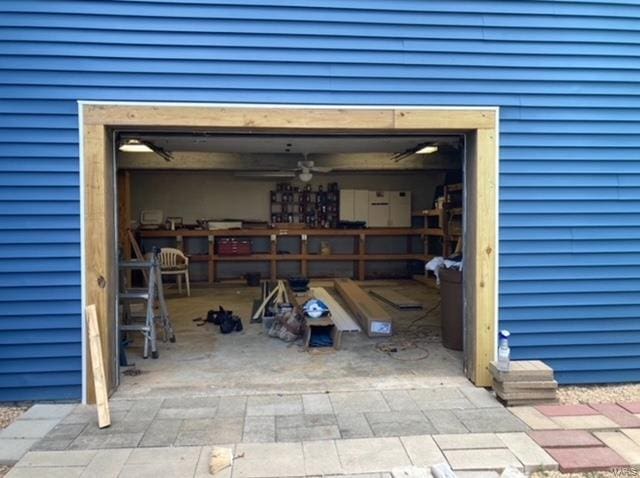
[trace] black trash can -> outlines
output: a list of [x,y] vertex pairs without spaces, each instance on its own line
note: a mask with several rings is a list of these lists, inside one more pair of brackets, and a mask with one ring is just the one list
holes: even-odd
[[463,295],[462,272],[454,269],[443,269],[439,270],[441,300],[442,342],[444,347],[454,350],[463,350]]

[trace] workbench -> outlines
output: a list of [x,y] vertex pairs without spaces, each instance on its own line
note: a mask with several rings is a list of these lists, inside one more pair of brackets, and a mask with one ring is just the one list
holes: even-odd
[[[365,280],[365,262],[370,261],[428,261],[432,257],[423,253],[412,253],[410,238],[417,236],[423,238],[431,232],[428,228],[378,228],[356,229],[304,229],[300,228],[282,229],[257,229],[247,228],[242,229],[208,230],[138,230],[139,238],[175,238],[176,242],[175,246],[189,256],[191,262],[208,262],[208,282],[213,283],[216,279],[216,267],[219,262],[235,261],[240,262],[255,261],[270,262],[270,280],[276,280],[278,261],[300,261],[301,276],[307,276],[308,261],[351,261],[357,264],[357,280]],[[233,256],[215,254],[215,239],[221,237],[252,238],[270,238],[270,251],[266,253]],[[350,254],[309,254],[307,248],[308,237],[352,237],[354,241],[354,252]],[[372,254],[366,252],[366,241],[368,237],[382,237],[407,237],[407,253]],[[285,237],[300,237],[300,254],[286,254],[278,253],[278,239]],[[208,254],[189,254],[186,244],[188,238],[208,238]]]

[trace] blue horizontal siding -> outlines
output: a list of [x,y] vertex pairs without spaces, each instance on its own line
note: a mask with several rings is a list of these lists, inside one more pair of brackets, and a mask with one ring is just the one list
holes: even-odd
[[640,313],[640,109],[640,7],[635,0],[601,1],[389,0],[211,0],[44,1],[27,0],[0,2],[0,305],[0,341],[0,400],[78,398],[80,393],[80,243],[77,100],[311,104],[499,106],[501,119],[500,236],[500,323],[514,332],[514,357],[543,359],[556,368],[561,383],[577,383],[640,380],[640,328],[636,323]]

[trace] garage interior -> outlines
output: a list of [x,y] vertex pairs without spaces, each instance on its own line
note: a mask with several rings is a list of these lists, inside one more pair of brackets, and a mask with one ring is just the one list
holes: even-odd
[[[466,383],[462,362],[462,273],[454,268],[443,272],[441,289],[432,271],[425,272],[425,264],[439,256],[461,263],[463,228],[465,134],[295,134],[257,134],[198,131],[116,131],[117,198],[118,254],[123,260],[149,259],[154,249],[177,248],[188,258],[188,285],[184,274],[162,274],[164,296],[176,341],[164,341],[158,324],[157,358],[143,359],[144,335],[137,330],[125,330],[129,315],[144,316],[144,303],[119,304],[119,395],[165,395],[190,389],[219,394],[274,393],[407,387]],[[275,302],[290,303],[305,319],[293,337],[269,336],[287,308],[276,306]],[[242,322],[242,330],[223,334],[220,326],[205,320],[222,307]],[[329,315],[316,320],[302,310],[309,297],[328,299]],[[145,277],[137,270],[121,270],[121,287],[146,288]],[[379,308],[389,324],[367,318],[354,302]],[[308,278],[307,293],[292,290],[304,283]],[[443,346],[443,318],[454,323],[446,326]],[[352,319],[351,325],[339,322],[344,315]],[[271,292],[273,297],[260,312],[260,307]]]

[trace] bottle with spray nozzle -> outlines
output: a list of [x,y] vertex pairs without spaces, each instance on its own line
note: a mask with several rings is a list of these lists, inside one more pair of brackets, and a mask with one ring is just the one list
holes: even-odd
[[498,370],[506,372],[510,370],[510,348],[508,342],[510,335],[510,331],[504,329],[499,332],[499,344],[497,354],[497,366]]

